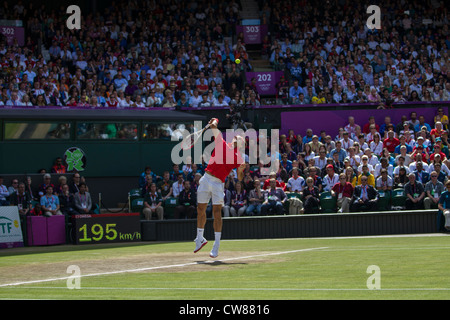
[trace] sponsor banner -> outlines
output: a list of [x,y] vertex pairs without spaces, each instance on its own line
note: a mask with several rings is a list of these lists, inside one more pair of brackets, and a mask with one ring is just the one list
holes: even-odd
[[0,26],[0,33],[4,35],[6,38],[8,45],[14,45],[16,39],[19,46],[23,46],[25,43],[25,32],[23,27],[7,26]]
[[247,82],[251,83],[254,77],[257,90],[260,95],[275,95],[277,90],[276,89],[276,84],[280,81],[280,77],[284,75],[284,71],[276,71],[272,72],[246,72],[246,78]]
[[18,208],[17,206],[0,206],[0,248],[23,247],[23,238]]

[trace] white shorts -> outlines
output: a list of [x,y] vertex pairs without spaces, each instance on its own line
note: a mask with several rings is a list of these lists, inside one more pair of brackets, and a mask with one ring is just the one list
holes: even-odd
[[197,202],[202,204],[209,203],[209,200],[212,199],[212,205],[224,205],[224,183],[219,179],[207,173],[206,172],[199,181],[199,186],[197,190]]

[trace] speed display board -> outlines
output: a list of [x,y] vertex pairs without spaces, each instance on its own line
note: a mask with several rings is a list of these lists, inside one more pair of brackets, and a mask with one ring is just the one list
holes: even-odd
[[96,214],[92,215],[88,214],[84,215],[75,215],[72,217],[73,221],[73,225],[74,239],[76,244],[104,243],[141,241],[140,213],[120,213],[118,214]]

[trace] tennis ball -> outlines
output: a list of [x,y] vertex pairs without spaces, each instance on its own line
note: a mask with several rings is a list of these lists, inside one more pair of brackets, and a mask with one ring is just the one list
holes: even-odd
[[236,64],[240,64],[241,60],[240,62],[240,59],[236,59],[235,62]]

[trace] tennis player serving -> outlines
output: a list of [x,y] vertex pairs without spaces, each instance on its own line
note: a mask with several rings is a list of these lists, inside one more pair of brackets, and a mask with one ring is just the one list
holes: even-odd
[[195,247],[194,254],[206,245],[207,241],[204,237],[204,230],[206,222],[206,209],[210,200],[212,201],[214,222],[213,226],[214,230],[215,239],[213,247],[210,253],[210,257],[215,258],[218,256],[222,230],[222,208],[224,204],[224,185],[226,177],[230,174],[231,170],[237,168],[238,180],[242,181],[244,174],[245,163],[240,153],[239,149],[245,146],[245,139],[236,135],[230,144],[225,142],[221,133],[217,128],[218,120],[213,118],[208,123],[213,134],[215,146],[208,163],[204,176],[200,179],[197,194],[197,236],[195,240]]

